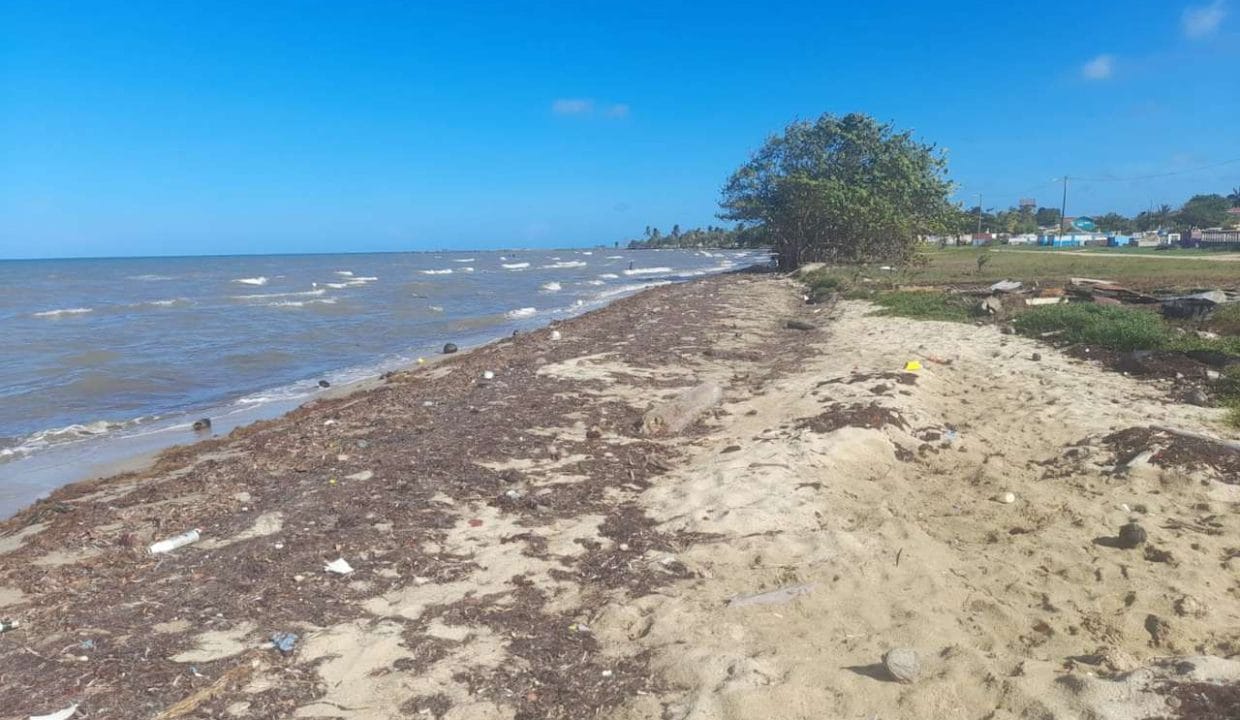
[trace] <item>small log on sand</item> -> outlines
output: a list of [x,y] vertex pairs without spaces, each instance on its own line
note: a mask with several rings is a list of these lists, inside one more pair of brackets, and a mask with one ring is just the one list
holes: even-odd
[[667,435],[679,433],[694,423],[705,411],[721,402],[722,398],[722,389],[716,384],[708,382],[694,387],[669,402],[657,406],[648,411],[643,417],[640,424],[640,432],[649,435]]

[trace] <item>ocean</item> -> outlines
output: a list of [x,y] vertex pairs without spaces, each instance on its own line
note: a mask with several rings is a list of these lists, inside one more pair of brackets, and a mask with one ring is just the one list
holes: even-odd
[[203,257],[0,261],[0,331],[4,339],[0,360],[0,518],[60,485],[101,472],[123,458],[194,440],[190,425],[198,417],[211,417],[214,433],[285,412],[330,387],[361,380],[439,352],[446,341],[464,348],[581,313],[650,286],[766,262],[767,254],[756,251],[631,251],[601,248],[592,250]]

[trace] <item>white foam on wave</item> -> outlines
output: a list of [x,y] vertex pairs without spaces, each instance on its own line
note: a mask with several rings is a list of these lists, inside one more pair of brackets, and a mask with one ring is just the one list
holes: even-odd
[[156,300],[143,303],[146,305],[162,307],[167,307],[184,304],[188,304],[190,302],[188,298],[174,298],[170,299]]
[[521,262],[517,263],[505,263],[501,266],[509,270],[516,270],[528,268],[531,264],[528,262]]
[[598,278],[605,280],[614,279],[619,279],[620,276],[612,273],[599,274]]
[[21,443],[13,447],[0,448],[0,457],[24,456],[52,445],[80,440],[101,435],[115,429],[123,428],[127,423],[114,423],[103,420],[84,424],[75,424],[64,427],[45,430],[34,433],[23,439]]
[[634,268],[623,270],[623,274],[627,276],[635,276],[659,274],[664,274],[669,273],[673,270],[669,267],[654,267],[652,268]]
[[85,308],[80,307],[74,308],[58,309],[33,313],[33,317],[38,317],[53,318],[65,316],[79,315],[93,312],[94,308]]
[[433,312],[442,313],[445,309],[441,306],[435,305],[429,305],[427,309]]
[[453,259],[453,262],[462,263],[469,263],[474,261],[474,258],[464,258],[462,259]]
[[605,260],[606,259],[613,260],[620,260],[624,259],[624,256],[614,255],[612,256],[606,256]]
[[589,264],[584,261],[558,261],[551,264],[542,266],[542,269],[567,269],[585,267]]
[[316,304],[331,305],[337,302],[337,298],[323,298],[319,299],[302,301],[279,301],[265,304],[268,307],[298,308]]
[[422,274],[429,275],[444,275],[453,274],[454,270],[450,268],[445,269],[436,269],[424,270],[418,271]]
[[470,273],[475,271],[475,268],[471,266],[467,266],[460,269],[462,270],[460,271]]
[[259,276],[255,277],[233,279],[233,282],[241,284],[256,286],[262,286],[268,284],[268,279],[264,276]]
[[349,277],[353,276],[354,272],[347,270],[339,270],[334,272],[336,275],[344,277]]
[[562,288],[561,283],[552,281],[545,283],[540,286],[540,290],[547,292],[559,292]]
[[126,279],[130,280],[148,282],[163,281],[167,281],[175,279],[174,277],[170,276],[154,274],[141,274],[143,275],[129,276]]
[[637,283],[619,286],[598,292],[591,299],[591,303],[598,303],[619,296],[631,294],[646,289],[671,284],[671,281],[658,281],[654,282]]
[[588,256],[593,255],[593,251],[581,251],[581,253],[580,254]]
[[326,293],[326,288],[313,289],[315,290],[287,292],[231,296],[231,299],[240,300],[263,300],[281,297],[321,296]]
[[536,308],[532,307],[526,307],[508,311],[504,316],[510,319],[517,319],[534,316],[537,312]]
[[601,286],[607,284],[602,280],[591,280],[586,282],[583,284],[594,286]]

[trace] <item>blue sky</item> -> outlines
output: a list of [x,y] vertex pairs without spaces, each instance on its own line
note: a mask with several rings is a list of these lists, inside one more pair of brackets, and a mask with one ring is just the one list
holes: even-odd
[[719,190],[729,172],[786,122],[825,113],[867,112],[947,148],[962,202],[1004,207],[1027,195],[1057,207],[1060,175],[1103,179],[1072,181],[1068,214],[1126,212],[1240,186],[1240,162],[1199,171],[1199,167],[1240,156],[1240,7],[1224,2],[1173,2],[901,3],[595,3],[260,2],[0,2],[0,257],[346,251],[588,245],[638,236],[645,226],[714,224]]

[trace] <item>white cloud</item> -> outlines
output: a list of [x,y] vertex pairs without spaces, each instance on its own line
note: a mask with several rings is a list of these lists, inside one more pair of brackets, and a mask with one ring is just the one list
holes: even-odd
[[622,103],[617,103],[609,107],[606,113],[609,117],[618,118],[623,118],[628,116],[630,112],[630,108],[629,105]]
[[1114,56],[1107,54],[1102,54],[1092,59],[1084,64],[1081,69],[1083,77],[1090,80],[1105,80],[1112,76],[1114,68]]
[[1188,7],[1184,10],[1181,21],[1184,35],[1190,38],[1199,38],[1207,36],[1216,31],[1227,13],[1224,0],[1216,0],[1209,5]]
[[593,111],[594,105],[594,101],[587,99],[555,99],[551,105],[552,112],[558,115],[576,115],[587,114]]

